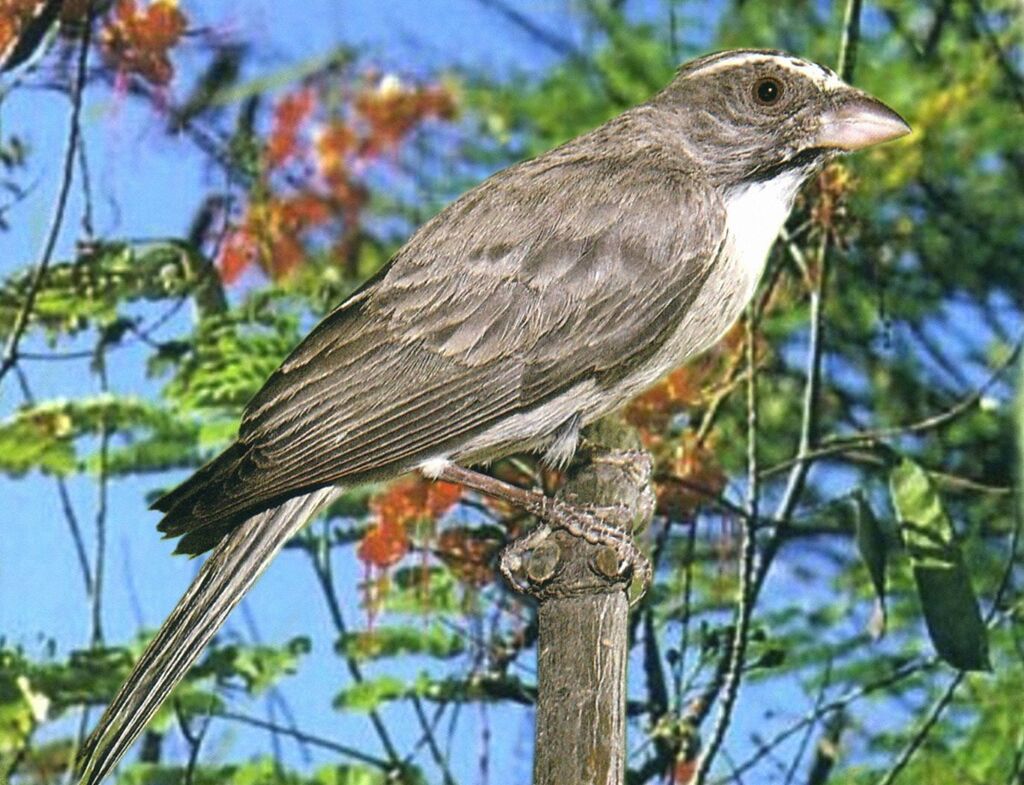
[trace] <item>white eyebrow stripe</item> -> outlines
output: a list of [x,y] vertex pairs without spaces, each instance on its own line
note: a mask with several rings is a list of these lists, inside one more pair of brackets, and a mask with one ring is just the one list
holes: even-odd
[[724,56],[694,70],[691,74],[710,74],[728,68],[750,64],[769,63],[793,72],[810,77],[826,89],[844,88],[845,84],[836,73],[825,67],[803,59],[782,55],[774,55],[759,53],[737,53]]

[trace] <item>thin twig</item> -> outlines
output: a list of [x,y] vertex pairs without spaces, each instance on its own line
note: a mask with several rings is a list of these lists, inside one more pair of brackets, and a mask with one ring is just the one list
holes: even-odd
[[686,671],[687,660],[689,653],[689,642],[693,587],[693,571],[697,526],[696,521],[692,521],[687,534],[684,569],[684,578],[681,631],[680,636],[679,659],[674,672],[675,707],[677,712],[681,711],[683,690],[683,676]]
[[806,453],[766,468],[762,473],[762,479],[794,467],[800,461],[809,462],[842,454],[851,450],[875,447],[887,440],[936,430],[956,420],[971,411],[1019,357],[1024,343],[1024,333],[1016,341],[1007,355],[993,370],[983,383],[945,409],[910,423],[846,435],[833,435],[820,440],[821,446]]
[[[788,727],[778,732],[774,737],[763,744],[747,759],[736,765],[736,773],[743,773],[753,768],[773,750],[795,734],[829,714],[846,708],[854,702],[893,685],[913,675],[930,670],[939,664],[937,656],[907,663],[886,676],[862,686],[851,689],[842,695],[812,710]],[[715,781],[712,785],[724,785],[731,780],[727,778]]]
[[391,770],[392,764],[388,761],[371,755],[359,749],[352,747],[312,734],[293,728],[235,712],[219,711],[214,712],[213,716],[291,737],[304,744],[333,752],[385,771]]
[[1007,780],[1005,785],[1020,785],[1024,778],[1021,776],[1024,771],[1024,727],[1023,725],[1018,733],[1017,742],[1013,760]]
[[843,32],[837,69],[841,78],[846,81],[851,81],[855,71],[860,33],[860,21],[862,0],[848,0],[844,13]]
[[[431,754],[432,759],[440,771],[445,785],[455,785],[456,782],[451,772],[446,759],[438,745],[434,733],[434,725],[425,714],[421,700],[418,695],[413,695],[411,701],[423,731],[423,740],[426,744]],[[440,718],[439,712],[436,719]]]
[[[297,724],[290,706],[287,700],[281,693],[280,689],[275,685],[268,690],[265,704],[267,712],[267,721],[276,724],[276,708],[280,708],[289,727],[293,729],[297,728]],[[263,645],[263,639],[254,615],[248,603],[244,602],[241,605],[242,617],[250,639],[257,645]],[[276,762],[281,759],[279,734],[271,730],[271,742]],[[299,748],[307,764],[311,759],[308,748],[300,743]]]
[[[739,385],[745,383],[745,374],[750,372],[743,363],[744,351],[738,350],[728,358],[728,364],[721,382],[709,394],[709,400],[704,409],[704,413],[695,433],[695,443],[699,446],[703,444],[711,432],[723,405]],[[783,264],[772,264],[770,257],[768,270],[757,301],[757,313],[765,313],[782,277]]]
[[754,603],[754,582],[757,541],[756,521],[758,517],[759,488],[757,449],[758,412],[756,358],[756,313],[751,306],[746,319],[747,329],[746,356],[748,369],[747,380],[747,480],[746,517],[742,524],[742,535],[739,582],[735,624],[729,654],[729,665],[726,674],[719,712],[708,743],[700,755],[691,781],[696,785],[702,785],[723,742],[733,714],[741,685]]
[[81,137],[81,131],[79,130],[80,141],[77,147],[77,158],[80,177],[83,206],[81,221],[81,229],[86,242],[92,242],[95,236],[95,227],[93,213],[93,195],[90,170],[85,142]]
[[480,5],[495,12],[530,36],[535,41],[559,56],[566,57],[575,60],[584,60],[585,56],[571,40],[552,30],[543,27],[516,7],[514,3],[509,3],[504,0],[476,0]]
[[966,671],[958,671],[929,712],[927,717],[901,752],[893,765],[879,781],[877,785],[891,785],[905,768],[916,752],[924,742],[941,715],[952,700],[956,690],[966,675]]
[[[308,549],[315,573],[328,606],[329,614],[339,638],[343,638],[348,631],[336,592],[330,558],[328,535],[316,536],[311,534],[312,539]],[[400,757],[387,729],[377,709],[370,709],[369,717],[389,761],[389,769],[397,770],[400,763]],[[365,680],[358,662],[350,654],[345,654],[344,659],[351,677],[357,683],[361,683]]]
[[56,477],[56,484],[63,513],[71,536],[77,559],[83,579],[86,596],[92,597],[94,591],[91,571],[80,525],[72,504],[67,483],[63,477]]
[[[719,713],[710,741],[698,760],[692,783],[703,785],[712,761],[723,741],[739,690],[751,616],[775,555],[781,546],[786,522],[790,518],[803,491],[810,464],[803,457],[815,446],[823,359],[823,310],[828,270],[828,232],[823,232],[818,250],[819,272],[811,293],[811,322],[805,388],[796,463],[774,517],[780,522],[766,546],[760,562],[755,568],[758,476],[756,454],[756,368],[752,334],[748,339],[748,502],[747,517],[743,523],[743,541],[741,551],[741,581],[736,623],[730,654],[730,663]],[[840,70],[850,81],[860,30],[860,0],[848,0],[839,57]]]
[[[111,429],[105,413],[100,424],[99,445],[99,460],[97,484],[97,505],[95,517],[96,536],[92,575],[91,616],[91,646],[101,646],[103,639],[102,612],[103,586],[105,573],[107,528],[109,470],[109,449]],[[95,368],[99,377],[101,393],[105,396],[109,393],[109,382],[104,355],[105,341],[101,336],[96,352]]]
[[193,785],[194,777],[202,744],[210,724],[211,715],[207,714],[203,716],[199,732],[193,734],[188,718],[176,701],[173,706],[179,729],[189,748],[189,753],[183,777],[182,785]]
[[0,363],[0,382],[17,361],[19,345],[27,328],[35,302],[52,259],[61,231],[74,177],[76,154],[80,136],[80,117],[86,81],[92,26],[92,13],[90,9],[84,24],[71,95],[71,110],[67,140],[63,160],[61,179],[54,209],[42,252],[33,274],[21,308],[17,314]]
[[[81,527],[71,501],[66,479],[58,475],[56,483],[63,513],[69,529],[80,570],[82,574],[86,596],[91,598],[93,591],[92,576]],[[29,406],[35,405],[35,400],[25,372],[18,364],[13,367],[25,402]]]
[[822,373],[824,321],[823,317],[825,293],[829,268],[828,233],[822,233],[817,254],[819,272],[810,295],[810,327],[806,374],[797,455],[782,498],[777,507],[775,518],[783,522],[792,514],[803,488],[810,465],[807,458],[815,444],[818,418],[818,411]]
[[1023,111],[1024,109],[1024,78],[1015,68],[1011,58],[1004,50],[995,32],[989,24],[986,18],[986,11],[978,0],[969,0],[972,8],[972,21],[988,43],[999,66],[1004,73],[1007,82],[1016,102]]
[[[335,589],[327,536],[316,537],[309,545],[307,549],[312,559],[314,569],[328,605],[329,613],[339,638],[345,636],[348,630]],[[397,750],[377,709],[371,709],[369,713],[370,719],[390,762],[388,769],[394,771],[399,770],[401,763]],[[344,657],[350,674],[355,682],[361,683],[365,680],[357,659],[346,653]],[[432,729],[425,716],[420,711],[417,715],[424,733],[432,740]],[[447,785],[454,782],[438,751],[438,756],[435,760],[441,769]]]
[[595,75],[606,95],[617,104],[628,105],[632,103],[630,97],[626,95],[609,79],[607,75],[588,53],[580,49],[571,41],[541,26],[517,9],[514,3],[510,3],[505,0],[476,0],[481,5],[496,12],[525,32],[537,42],[550,50],[574,63],[587,72]]
[[[811,722],[807,727],[805,733],[801,739],[795,753],[791,759],[791,763],[786,775],[783,785],[791,785],[797,770],[805,755],[816,723]],[[812,711],[817,712],[822,706],[830,683],[832,668],[832,659],[830,655],[826,662],[825,671],[817,693]]]

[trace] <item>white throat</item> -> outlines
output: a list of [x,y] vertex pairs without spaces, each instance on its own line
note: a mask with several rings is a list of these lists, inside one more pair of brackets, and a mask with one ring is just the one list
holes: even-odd
[[787,171],[770,180],[743,185],[727,192],[724,201],[726,212],[726,227],[730,246],[729,251],[740,268],[747,276],[749,287],[748,295],[752,294],[763,272],[769,251],[788,217],[796,195],[804,179],[804,173],[800,171]]

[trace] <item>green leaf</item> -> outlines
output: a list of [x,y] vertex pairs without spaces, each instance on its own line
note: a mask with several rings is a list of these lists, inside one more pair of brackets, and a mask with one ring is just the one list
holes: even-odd
[[173,374],[166,387],[164,394],[184,411],[200,414],[205,418],[212,414],[221,414],[233,420],[299,340],[298,321],[294,314],[280,314],[266,297],[247,306],[202,319],[187,345],[187,351],[170,357],[155,357],[149,366],[151,374],[171,367]]
[[359,765],[340,765],[324,767],[316,771],[310,785],[388,785],[392,783],[399,785],[426,785],[427,780],[419,769],[411,765],[404,764],[399,772],[386,772]]
[[180,717],[189,718],[196,717],[203,718],[223,712],[225,708],[223,700],[213,691],[202,688],[190,681],[183,681],[173,691],[172,698],[163,703],[147,726],[151,731],[166,732],[177,726]]
[[337,643],[338,652],[363,660],[408,655],[426,655],[442,659],[454,657],[462,653],[465,648],[463,640],[437,623],[423,628],[408,626],[398,626],[376,627],[371,630],[347,633]]
[[383,703],[392,701],[405,696],[409,691],[409,686],[403,681],[393,676],[383,676],[375,679],[368,679],[354,684],[338,693],[332,703],[334,709],[367,712],[375,709]]
[[0,424],[0,471],[15,477],[20,476],[33,469],[38,469],[46,473],[63,475],[75,471],[76,457],[73,441],[75,430],[71,419],[61,406],[37,406],[23,409]]
[[[52,337],[61,334],[73,334],[96,324],[104,325],[117,321],[119,310],[125,303],[175,298],[194,293],[198,299],[209,296],[211,288],[219,289],[219,279],[208,274],[210,263],[185,242],[163,242],[150,244],[105,243],[92,246],[75,259],[51,265],[44,276],[37,291],[27,326],[43,330]],[[0,284],[0,337],[5,338],[34,283],[34,270],[28,267]]]
[[532,705],[536,700],[536,687],[523,683],[517,676],[484,671],[471,673],[464,677],[454,676],[436,680],[425,674],[421,674],[417,679],[411,691],[428,700],[442,702],[464,703],[473,701],[484,702],[497,702],[508,701],[524,705]]
[[0,679],[0,754],[15,752],[23,747],[37,724],[46,718],[49,706],[47,697],[36,690],[26,675],[9,676],[5,674]]
[[102,395],[85,399],[47,401],[23,408],[0,423],[0,471],[16,477],[36,468],[44,473],[63,475],[85,470],[97,471],[101,461],[97,453],[84,458],[79,456],[76,443],[82,437],[94,436],[105,430],[117,439],[112,440],[105,464],[107,475],[167,470],[197,462],[197,426],[152,403],[133,397]]
[[392,577],[392,583],[383,599],[383,607],[393,613],[421,614],[426,611],[441,612],[457,612],[460,607],[457,581],[449,569],[434,566],[428,567],[417,565],[396,569]]
[[191,670],[190,678],[199,679],[212,674],[218,681],[229,681],[236,678],[242,681],[248,694],[259,695],[282,678],[297,672],[299,659],[311,650],[311,643],[308,637],[298,636],[279,647],[267,645],[245,645],[235,644],[215,647],[211,649],[201,663]]
[[411,764],[404,764],[396,771],[386,771],[362,765],[344,764],[324,766],[311,773],[301,773],[287,768],[280,762],[267,756],[239,764],[212,765],[200,763],[188,769],[183,765],[149,764],[122,765],[118,778],[119,785],[181,785],[189,776],[193,785],[426,785],[427,781],[420,770]]
[[959,545],[955,542],[952,523],[928,474],[920,465],[907,457],[890,474],[890,487],[893,504],[899,520],[903,540],[910,553],[915,578],[929,634],[939,656],[955,667],[965,670],[990,670],[987,632]]
[[863,495],[858,493],[853,500],[855,525],[855,538],[860,556],[868,570],[876,599],[876,607],[869,624],[869,632],[875,640],[884,635],[886,623],[886,576],[887,548],[884,533],[868,501]]

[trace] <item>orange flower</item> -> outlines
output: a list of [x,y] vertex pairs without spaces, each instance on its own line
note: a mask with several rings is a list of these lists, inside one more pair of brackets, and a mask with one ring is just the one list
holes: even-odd
[[323,127],[317,135],[315,143],[320,171],[325,179],[333,180],[344,176],[347,170],[347,159],[356,150],[358,143],[358,138],[354,129],[344,121],[336,120]]
[[675,370],[659,383],[633,400],[625,410],[625,418],[631,424],[650,434],[660,434],[666,429],[672,417],[688,406],[697,404],[700,400],[707,374],[703,363],[699,362]]
[[408,551],[409,539],[405,529],[401,527],[387,526],[378,523],[367,532],[357,548],[357,555],[359,559],[368,565],[382,569],[397,563]]
[[300,265],[306,256],[306,250],[301,240],[303,234],[331,219],[331,208],[318,194],[306,192],[285,198],[274,198],[250,204],[242,224],[228,236],[220,255],[219,264],[223,281],[230,283],[235,281],[247,267],[256,262],[275,280],[285,277]]
[[364,537],[357,550],[358,557],[371,566],[383,568],[395,563],[405,555],[409,546],[407,528],[415,522],[425,520],[436,520],[457,503],[462,493],[461,486],[441,482],[433,483],[415,475],[396,482],[372,500],[370,507],[376,520],[375,524]]
[[371,508],[380,523],[404,526],[419,519],[435,519],[449,510],[460,499],[462,492],[461,486],[445,482],[433,482],[418,476],[410,476],[393,484],[371,502]]
[[275,107],[273,122],[266,149],[266,161],[270,169],[280,167],[298,152],[298,136],[300,127],[311,114],[315,105],[315,95],[311,89],[305,88],[297,92],[284,96]]
[[691,782],[693,777],[696,772],[697,762],[696,758],[679,759],[675,764],[670,776],[672,785],[686,785]]
[[445,530],[440,534],[437,545],[440,556],[458,579],[473,586],[483,586],[494,580],[494,573],[490,565],[492,556],[500,544],[496,539],[481,536],[472,530],[464,527],[454,527]]
[[8,50],[20,36],[23,28],[37,13],[43,7],[45,0],[0,0],[0,52],[6,56]]
[[229,284],[235,282],[242,274],[256,259],[258,255],[258,244],[245,227],[232,231],[227,237],[221,250],[218,262],[221,277],[224,282]]
[[842,209],[846,196],[856,185],[849,169],[841,163],[833,163],[820,173],[817,179],[818,193],[819,198],[814,201],[811,212],[812,221],[826,230],[835,228],[835,224],[842,214]]
[[364,141],[363,154],[372,156],[393,148],[417,125],[427,118],[450,119],[455,115],[455,102],[450,92],[442,86],[422,87],[408,87],[392,76],[387,76],[373,89],[362,90],[356,97],[353,105],[369,126],[369,134]]
[[[286,276],[315,252],[330,251],[347,270],[355,271],[362,234],[363,214],[370,196],[360,174],[381,150],[397,144],[413,126],[428,117],[448,117],[454,114],[454,100],[446,89],[439,87],[404,87],[393,79],[383,79],[376,90],[364,90],[325,122],[310,140],[308,124],[317,112],[317,92],[309,86],[284,95],[276,104],[263,155],[264,170],[250,197],[244,216],[222,248],[218,262],[224,281],[233,282],[254,262],[273,280]],[[133,0],[127,1],[121,15],[138,14]],[[282,168],[294,161],[304,164],[281,172]],[[358,123],[345,118],[360,117]]]
[[303,192],[287,198],[276,199],[271,202],[274,213],[275,229],[281,233],[294,234],[322,224],[331,219],[330,207],[319,195],[309,192]]
[[186,29],[187,21],[183,13],[178,9],[176,0],[156,0],[146,8],[140,8],[134,0],[118,0],[113,13],[101,32],[100,43],[106,56],[119,71],[136,74],[155,85],[162,86],[170,82],[174,72],[168,53],[180,40]]
[[305,256],[305,248],[294,234],[277,233],[268,251],[264,256],[264,266],[272,279],[277,280],[285,278],[300,266]]
[[669,468],[672,479],[658,485],[656,489],[659,512],[677,519],[691,518],[699,507],[720,494],[725,486],[727,478],[720,464],[709,439],[699,444],[694,433],[687,433],[676,449]]

